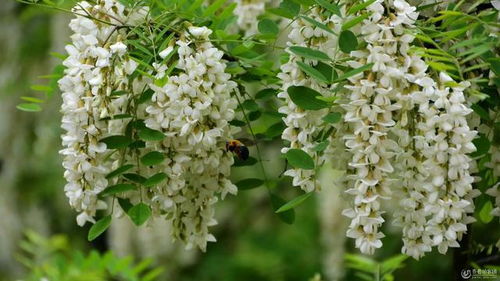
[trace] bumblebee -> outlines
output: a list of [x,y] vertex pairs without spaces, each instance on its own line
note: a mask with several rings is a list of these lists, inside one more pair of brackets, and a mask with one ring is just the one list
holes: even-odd
[[249,157],[249,151],[248,149],[241,141],[237,140],[231,140],[226,142],[226,151],[235,153],[239,159],[244,161],[248,159]]

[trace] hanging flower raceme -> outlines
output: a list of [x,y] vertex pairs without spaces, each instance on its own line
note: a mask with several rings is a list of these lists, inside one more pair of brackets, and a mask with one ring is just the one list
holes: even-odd
[[[212,31],[205,27],[192,27],[176,42],[179,59],[177,66],[181,73],[168,77],[168,82],[163,86],[150,85],[154,91],[153,104],[146,109],[148,116],[145,122],[147,127],[161,131],[168,137],[156,148],[167,152],[169,158],[162,169],[169,176],[165,184],[156,188],[152,200],[157,213],[163,212],[172,220],[174,237],[183,241],[189,246],[195,245],[205,250],[206,242],[215,241],[214,236],[208,232],[208,227],[215,224],[213,205],[218,201],[216,194],[221,194],[223,199],[227,193],[235,194],[237,190],[228,178],[233,160],[232,156],[224,151],[225,141],[231,138],[232,134],[229,123],[234,117],[238,101],[231,95],[236,88],[236,83],[230,80],[230,75],[225,72],[226,64],[222,59],[223,53],[212,45],[208,38]],[[170,46],[164,55],[172,51]]]
[[258,31],[258,22],[257,18],[261,15],[265,13],[266,4],[272,1],[270,0],[233,0],[236,4],[234,11],[234,13],[237,17],[237,24],[240,30],[244,31],[245,35],[248,36],[256,34]]
[[[65,61],[65,75],[59,82],[63,95],[63,128],[67,131],[63,137],[65,177],[68,181],[65,190],[71,204],[80,214],[77,219],[79,226],[88,221],[95,223],[94,217],[97,209],[107,209],[104,197],[112,194],[136,224],[143,224],[151,214],[156,217],[165,216],[172,221],[173,237],[185,242],[188,247],[197,246],[205,251],[207,241],[215,241],[214,236],[208,232],[208,227],[216,224],[213,205],[217,202],[219,193],[223,199],[227,193],[235,194],[237,190],[228,178],[234,157],[224,150],[226,142],[232,135],[229,123],[234,117],[237,101],[232,95],[237,86],[225,72],[226,64],[222,58],[223,53],[212,45],[208,38],[212,31],[205,27],[189,27],[186,33],[172,37],[172,44],[158,54],[165,62],[152,65],[157,73],[146,73],[149,79],[135,73],[138,65],[128,52],[136,46],[126,46],[129,35],[126,31],[144,15],[127,9],[114,0],[106,0],[93,5],[81,1],[74,10],[77,17],[69,24],[73,31],[72,44],[67,46],[69,56]],[[174,55],[178,56],[175,75],[167,75],[168,61]],[[145,108],[143,99],[148,87],[153,94],[150,105]],[[154,141],[143,135],[149,133],[164,141]],[[117,208],[116,216],[122,214]],[[120,177],[124,170],[129,172]],[[131,205],[128,209],[123,202]]]
[[389,199],[391,195],[390,187],[391,183],[390,176],[394,171],[392,162],[393,151],[399,145],[388,137],[389,130],[396,125],[395,119],[396,111],[402,108],[399,95],[404,95],[405,89],[399,82],[404,76],[404,67],[402,68],[400,57],[405,54],[408,47],[408,40],[403,33],[403,24],[407,24],[407,18],[411,16],[412,10],[404,11],[394,18],[386,17],[383,1],[376,1],[366,9],[372,13],[368,19],[364,20],[360,28],[362,37],[367,43],[366,49],[350,52],[357,59],[347,63],[352,67],[356,68],[372,62],[373,66],[367,75],[360,74],[349,78],[349,84],[345,87],[350,90],[350,102],[345,105],[346,113],[344,118],[352,129],[351,133],[345,136],[346,146],[352,154],[348,178],[352,181],[353,187],[346,191],[355,197],[353,208],[344,211],[344,214],[352,219],[347,236],[356,239],[356,246],[364,253],[373,253],[375,249],[382,246],[381,238],[385,235],[379,230],[383,222],[380,199]]
[[440,81],[436,82],[426,73],[427,65],[418,55],[408,53],[414,37],[405,31],[412,27],[417,17],[416,8],[401,0],[384,2],[376,1],[366,9],[371,12],[369,19],[364,20],[360,28],[361,35],[367,44],[366,49],[350,52],[357,59],[348,63],[354,68],[370,63],[374,64],[366,77],[360,74],[350,78],[350,102],[346,106],[345,121],[351,124],[352,134],[346,136],[346,145],[352,153],[351,174],[350,178],[355,186],[346,191],[355,196],[353,207],[344,213],[352,219],[347,235],[356,239],[356,245],[364,253],[373,253],[375,249],[382,246],[380,228],[383,222],[380,199],[391,198],[391,186],[397,187],[401,208],[396,220],[403,228],[403,253],[419,258],[436,245],[441,253],[445,253],[448,247],[456,247],[460,238],[466,230],[466,224],[472,221],[468,215],[473,209],[472,198],[478,194],[472,188],[473,177],[469,175],[470,158],[466,155],[475,149],[472,143],[476,133],[467,126],[465,116],[472,111],[466,106],[462,90],[466,85],[456,85],[452,88],[445,85],[452,83],[452,79],[441,73]]
[[472,188],[473,178],[469,172],[471,160],[468,154],[475,151],[475,147],[472,142],[476,134],[467,124],[466,116],[473,111],[466,106],[463,91],[469,84],[463,83],[458,85],[447,75],[441,72],[439,82],[419,80],[415,81],[422,86],[424,90],[415,93],[415,99],[419,104],[419,114],[423,118],[416,126],[422,133],[421,141],[417,141],[424,159],[423,164],[428,175],[428,179],[424,186],[427,192],[425,204],[425,216],[429,217],[424,231],[432,238],[432,246],[437,246],[440,253],[446,254],[448,247],[459,247],[458,241],[467,230],[466,225],[476,220],[470,216],[474,209],[473,198],[479,195],[479,191]]
[[73,32],[71,44],[66,46],[68,57],[63,63],[66,68],[65,75],[59,82],[59,86],[62,92],[63,102],[61,110],[62,114],[62,128],[66,131],[62,138],[64,149],[60,151],[64,158],[63,165],[65,169],[65,177],[68,182],[65,187],[65,191],[72,207],[80,213],[77,218],[78,225],[83,225],[87,221],[95,222],[93,218],[97,209],[107,208],[105,202],[97,199],[97,195],[106,188],[108,182],[105,176],[111,168],[104,159],[108,151],[105,144],[99,140],[113,132],[113,128],[108,128],[108,123],[105,119],[117,114],[121,114],[126,103],[126,98],[111,99],[112,92],[129,89],[130,83],[127,77],[136,69],[136,63],[128,58],[126,54],[127,48],[122,41],[124,34],[116,27],[126,23],[129,15],[124,6],[114,1],[105,0],[92,5],[87,2],[80,2],[72,11],[78,16],[70,22],[70,27]]
[[[289,50],[289,61],[281,67],[281,72],[277,75],[282,81],[282,91],[278,95],[284,102],[283,106],[279,108],[279,112],[286,115],[283,119],[286,126],[281,138],[290,144],[281,150],[283,154],[292,149],[301,149],[310,155],[314,160],[317,166],[321,166],[326,159],[325,154],[317,152],[314,148],[316,144],[314,139],[320,137],[320,133],[328,131],[328,126],[324,124],[323,117],[330,112],[330,109],[310,110],[305,110],[301,108],[292,101],[288,93],[289,87],[305,86],[315,90],[326,96],[331,96],[330,85],[311,78],[299,68],[298,63],[312,66],[316,66],[319,62],[315,60],[304,59]],[[297,46],[320,50],[334,59],[338,54],[337,49],[338,41],[337,36],[320,28],[301,18],[297,18],[292,24],[287,45],[293,47]],[[293,178],[293,184],[308,192],[319,189],[315,175],[316,171],[297,168],[288,169],[284,174]],[[323,10],[317,7],[308,12],[309,17],[339,32],[341,19],[335,15],[327,17],[322,14]]]

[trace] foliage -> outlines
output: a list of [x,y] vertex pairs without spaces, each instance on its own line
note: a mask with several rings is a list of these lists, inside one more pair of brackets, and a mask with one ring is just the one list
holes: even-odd
[[345,259],[346,266],[347,268],[355,271],[354,275],[358,278],[355,280],[376,281],[391,281],[395,280],[394,277],[393,272],[403,267],[405,261],[408,257],[403,255],[399,255],[391,257],[380,262],[374,260],[365,256],[349,254],[346,254]]
[[[170,78],[186,71],[178,65],[183,58],[174,42],[182,41],[193,25],[213,30],[209,37],[210,44],[223,52],[225,71],[237,85],[231,95],[237,102],[235,118],[227,121],[232,127],[242,129],[233,138],[250,140],[251,156],[246,160],[236,159],[233,167],[258,167],[260,175],[247,176],[234,183],[239,191],[265,188],[268,194],[267,205],[286,223],[294,223],[296,208],[310,198],[313,191],[320,190],[315,178],[325,158],[331,156],[335,138],[344,140],[346,135],[361,134],[349,113],[362,114],[369,110],[355,103],[365,99],[352,100],[353,86],[363,77],[372,82],[384,74],[379,61],[371,62],[358,54],[374,46],[364,38],[363,27],[374,15],[372,7],[381,1],[281,1],[278,7],[268,9],[257,17],[255,34],[230,29],[237,20],[236,4],[223,1],[146,0],[142,1],[120,1],[129,9],[145,6],[149,7],[147,20],[139,25],[118,24],[115,29],[123,31],[130,58],[138,67],[126,78],[153,81],[139,91],[115,89],[108,96],[110,102],[126,97],[130,102],[124,112],[107,116],[98,121],[123,122],[123,131],[97,139],[107,147],[105,161],[112,159],[114,167],[103,176],[109,181],[97,199],[112,201],[113,208],[89,216],[100,218],[90,229],[87,239],[94,240],[109,227],[115,202],[137,226],[144,225],[152,215],[167,213],[153,206],[154,191],[172,179],[172,175],[161,170],[176,152],[161,147],[173,135],[148,125],[143,108],[151,105],[158,95],[156,88],[160,88],[171,82]],[[427,77],[454,91],[464,88],[466,100],[457,102],[464,112],[472,107],[477,122],[468,120],[471,130],[479,130],[479,136],[472,141],[477,151],[471,153],[461,151],[466,163],[474,161],[480,181],[473,186],[483,194],[476,198],[469,198],[477,207],[474,214],[480,227],[495,226],[499,223],[493,219],[496,202],[484,192],[497,190],[498,177],[494,153],[499,144],[500,124],[498,120],[500,76],[498,52],[500,45],[498,38],[498,12],[487,1],[481,0],[471,4],[459,1],[446,5],[424,3],[414,8],[420,13],[415,30],[405,29],[406,33],[416,38],[407,54],[425,60]],[[300,187],[307,192],[286,202],[283,189],[276,187],[290,184],[286,177],[269,175],[265,157],[261,152],[262,147],[276,144],[280,137],[284,142],[281,161],[286,175],[293,178],[292,185]],[[392,280],[392,272],[402,264],[401,256],[381,263],[355,256],[348,256],[349,267],[366,270],[358,275],[367,280]],[[338,40],[327,48],[312,40],[300,45],[290,41],[286,47],[279,40],[285,31],[282,21],[290,26],[299,23]],[[58,65],[52,74],[45,77],[50,80],[49,85],[35,85],[31,89],[44,93],[44,97],[24,97],[18,108],[27,111],[41,111],[44,98],[54,95],[56,81],[63,76],[64,66]],[[393,114],[399,127],[405,115],[413,120],[404,126],[413,140],[423,134],[416,124],[426,117],[418,112],[423,103]],[[293,67],[306,82],[285,86],[283,75],[285,67]],[[290,129],[309,133],[306,144],[284,138]],[[298,119],[319,121],[305,129],[285,121],[294,114],[301,115]],[[44,0],[33,4],[68,11],[67,3]],[[404,139],[389,128],[393,125],[383,125],[380,134],[397,140]],[[400,90],[405,94],[423,87],[412,80],[412,85]],[[450,235],[455,243],[462,238],[466,228]],[[375,180],[380,182],[397,175],[386,172]],[[444,118],[449,113],[438,107],[436,118]],[[406,152],[419,150],[414,145],[401,148]],[[390,21],[395,15],[388,11],[384,16]],[[222,149],[225,139],[217,139],[218,147]],[[161,75],[158,69],[161,64],[167,67]],[[283,109],[283,103],[294,111],[290,113]],[[221,199],[226,195],[224,190],[216,195]],[[438,81],[446,73],[451,79]],[[329,21],[332,17],[341,19],[338,23]],[[379,161],[389,163],[391,155]],[[460,174],[468,173],[472,168],[466,167]],[[204,40],[192,38],[195,45]],[[377,213],[369,215],[384,221]],[[177,234],[177,238],[184,240],[185,234]],[[437,101],[429,98],[431,108]],[[135,192],[141,200],[128,195]],[[347,171],[354,167],[348,160]],[[385,194],[374,195],[376,201]],[[166,56],[160,54],[172,47]],[[407,58],[404,50],[400,60]],[[407,171],[419,170],[414,166]],[[454,137],[447,135],[449,143]],[[65,60],[65,55],[55,54]],[[413,159],[421,160],[421,154]],[[206,240],[214,240],[208,234]]]
[[55,235],[47,239],[34,231],[25,231],[25,238],[20,244],[22,252],[17,255],[17,259],[30,270],[29,275],[21,280],[34,280],[72,281],[83,280],[87,281],[96,280],[117,280],[140,281],[156,280],[163,270],[159,267],[152,267],[152,259],[146,259],[134,265],[132,257],[118,257],[111,252],[101,254],[94,250],[87,254],[85,254],[72,248],[67,236],[63,235]]

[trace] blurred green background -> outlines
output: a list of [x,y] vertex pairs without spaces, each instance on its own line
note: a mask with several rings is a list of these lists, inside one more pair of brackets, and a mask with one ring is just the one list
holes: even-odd
[[[377,263],[398,255],[402,246],[398,228],[386,223],[384,247],[368,260],[358,255],[351,240],[345,238],[346,220],[339,214],[349,200],[342,194],[343,186],[333,184],[333,179],[325,179],[322,193],[313,197],[296,209],[295,222],[290,225],[283,222],[274,214],[267,192],[263,188],[240,192],[236,197],[229,197],[217,207],[219,225],[213,228],[218,243],[211,243],[205,254],[195,250],[187,251],[181,246],[170,241],[167,224],[159,220],[137,229],[125,218],[115,222],[103,238],[93,243],[86,242],[88,227],[81,228],[76,225],[74,212],[70,209],[63,192],[64,180],[58,152],[60,148],[59,107],[61,101],[53,80],[50,88],[31,87],[31,85],[46,84],[48,80],[39,77],[51,73],[60,61],[49,54],[54,51],[62,53],[70,35],[67,25],[71,15],[25,5],[9,0],[0,0],[0,175],[0,280],[134,280],[139,272],[151,280],[200,281],[215,280],[262,281],[306,281],[319,274],[314,280],[377,280]],[[480,223],[475,223],[465,248],[440,255],[434,252],[419,261],[408,259],[396,262],[394,275],[385,275],[386,280],[456,280],[457,269],[474,261],[481,265],[489,263],[484,258],[495,254],[479,250],[478,244],[491,245],[500,235],[497,219],[487,226]],[[263,157],[271,175],[276,178],[284,167],[278,155],[280,143],[276,142],[265,146]],[[43,112],[29,113],[16,110],[22,96],[42,97],[53,92],[53,96],[45,103]],[[276,192],[288,200],[299,194],[286,179],[278,182]],[[259,176],[258,165],[233,169],[234,180],[250,175]],[[134,257],[134,262],[123,258],[128,256]],[[52,279],[41,279],[52,275]]]

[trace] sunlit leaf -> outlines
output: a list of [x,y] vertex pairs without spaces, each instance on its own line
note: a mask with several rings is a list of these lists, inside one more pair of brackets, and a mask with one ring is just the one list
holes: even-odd
[[264,184],[264,181],[260,179],[254,178],[248,178],[250,179],[246,179],[236,182],[235,184],[238,188],[240,190],[247,190],[256,188]]
[[143,203],[140,203],[130,208],[127,213],[135,225],[139,226],[143,224],[148,220],[151,215],[151,210],[149,206]]
[[307,59],[318,60],[329,61],[330,59],[328,55],[321,51],[305,47],[297,46],[292,46],[288,49],[292,52],[297,55]]
[[314,169],[315,166],[314,161],[309,154],[304,151],[300,149],[291,149],[286,152],[285,156],[288,161],[289,164],[295,168],[303,169],[306,170],[310,170]]
[[314,193],[311,192],[309,192],[297,197],[283,205],[277,210],[276,209],[276,213],[281,213],[289,210],[292,209],[301,204],[306,200]]
[[103,233],[108,228],[109,228],[111,221],[112,220],[111,215],[109,215],[102,218],[95,223],[90,229],[88,233],[88,241],[91,241],[95,239]]
[[298,106],[303,109],[308,110],[319,110],[325,108],[327,108],[331,105],[328,103],[315,98],[322,95],[320,93],[310,88],[303,86],[289,86],[287,91],[291,100]]

